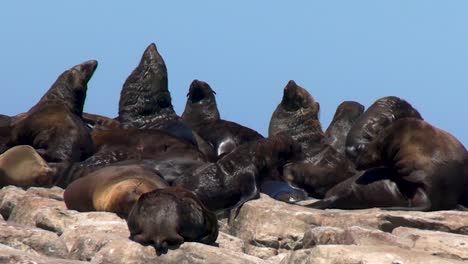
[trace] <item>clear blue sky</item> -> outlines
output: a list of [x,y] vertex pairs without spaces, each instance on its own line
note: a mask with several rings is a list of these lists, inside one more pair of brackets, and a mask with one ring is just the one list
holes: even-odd
[[119,95],[124,81],[137,64],[143,51],[149,43],[155,42],[167,65],[170,89],[177,114],[182,114],[189,84],[194,79],[206,80],[217,93],[218,105],[223,118],[251,127],[266,135],[270,116],[281,99],[283,88],[291,78],[304,87],[321,103],[321,121],[325,131],[338,104],[344,100],[356,100],[367,106],[382,96],[395,95],[407,100],[420,111],[427,121],[455,135],[467,146],[468,140],[468,1],[352,1],[211,1],[126,1],[124,5],[116,1],[5,1],[0,8],[0,86],[1,96],[0,113],[12,115],[28,110],[52,84],[60,73],[72,66],[88,59],[97,59],[99,65],[89,85],[85,111],[113,117],[117,115]]

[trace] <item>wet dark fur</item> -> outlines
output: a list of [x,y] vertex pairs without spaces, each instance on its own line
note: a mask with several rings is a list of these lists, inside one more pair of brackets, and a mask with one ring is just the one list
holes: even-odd
[[[128,179],[136,179],[153,189],[165,188],[169,185],[162,179],[160,174],[156,171],[143,164],[133,163],[135,164],[126,164],[116,163],[97,170],[73,182],[65,189],[64,196],[64,201],[68,209],[84,212],[92,211],[96,211],[93,201],[93,197],[98,193],[113,185]],[[112,202],[113,206],[107,210],[113,212],[124,218],[127,217],[131,209],[142,193],[135,188],[129,189],[119,195],[111,197],[118,200]]]
[[89,61],[84,63],[77,65],[61,74],[57,80],[36,105],[31,108],[25,115],[25,116],[14,122],[8,147],[19,145],[31,145],[49,162],[76,161],[82,161],[93,153],[93,146],[90,134],[86,124],[82,121],[81,116],[87,89],[87,83],[96,69],[97,65],[97,61]]
[[305,189],[311,197],[322,198],[327,190],[336,184],[350,177],[355,173],[353,168],[348,160],[327,143],[318,118],[319,114],[319,105],[305,89],[299,86],[293,81],[289,81],[284,90],[282,101],[278,106],[272,115],[269,127],[269,137],[278,133],[285,133],[291,136],[294,140],[300,144],[304,153],[305,157],[302,161],[290,164],[283,171],[283,176],[285,180],[300,188]]
[[359,117],[364,111],[364,106],[358,102],[352,101],[344,101],[338,106],[334,116],[332,120],[325,133],[325,137],[328,143],[341,154],[345,156],[345,146],[346,138],[352,126]]
[[263,138],[258,132],[234,122],[228,121],[221,119],[217,106],[215,97],[215,93],[207,83],[202,81],[194,80],[191,84],[187,95],[188,97],[184,112],[182,115],[182,120],[195,130],[204,140],[213,146],[218,158],[230,152],[239,145]]
[[300,146],[292,140],[289,136],[282,135],[278,135],[268,139],[262,139],[241,145],[234,150],[223,157],[215,163],[207,164],[196,169],[190,177],[182,177],[177,179],[173,184],[193,191],[197,195],[207,208],[213,211],[220,212],[233,208],[237,208],[247,201],[252,199],[258,196],[257,184],[263,180],[259,178],[266,171],[280,168],[288,162],[295,159],[300,153]]
[[186,241],[200,242],[207,244],[211,244],[215,242],[218,236],[218,225],[216,216],[206,208],[196,195],[189,191],[181,188],[171,187],[172,188],[161,189],[143,194],[133,208],[127,220],[128,227],[130,231],[130,239],[142,244],[154,246],[158,255],[166,253],[169,248],[175,248]]
[[450,134],[429,124],[422,120],[414,118],[404,118],[395,121],[389,126],[376,138],[369,144],[367,149],[358,156],[356,163],[356,168],[361,170],[384,166],[394,170],[395,174],[391,179],[396,182],[399,189],[409,201],[408,207],[399,209],[428,211],[454,209],[463,195],[465,185],[468,181],[468,153],[464,146],[454,137]]
[[396,120],[401,118],[410,117],[422,119],[422,118],[418,111],[411,106],[408,102],[400,98],[393,96],[388,96],[379,99],[370,106],[356,121],[349,132],[346,141],[346,153],[349,158],[354,161],[359,154],[366,148],[370,141],[377,137],[380,132],[386,127]]
[[213,150],[202,138],[192,131],[190,127],[186,125],[176,113],[173,108],[171,96],[168,87],[167,70],[164,60],[158,52],[154,43],[151,43],[146,49],[143,54],[139,64],[128,77],[124,84],[120,94],[119,109],[119,120],[123,128],[158,129],[163,130],[170,134],[187,140],[199,148],[209,159],[213,160],[215,155]]

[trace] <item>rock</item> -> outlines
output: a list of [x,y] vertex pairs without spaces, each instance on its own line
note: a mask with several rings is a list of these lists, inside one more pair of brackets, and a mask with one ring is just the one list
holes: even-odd
[[65,190],[59,187],[55,186],[51,188],[32,187],[28,188],[26,192],[29,194],[33,194],[40,197],[52,199],[60,201],[64,201],[63,195],[64,191]]
[[279,254],[266,259],[267,263],[275,264],[280,263],[281,263],[282,260],[287,257],[289,253],[281,253]]
[[278,255],[278,249],[269,247],[266,247],[262,245],[256,246],[251,244],[247,244],[245,247],[245,253],[249,255],[257,257],[263,259],[267,259],[272,257]]
[[218,235],[216,242],[217,243],[219,248],[223,248],[234,252],[245,253],[245,242],[242,240],[236,237],[230,235],[223,232],[219,232]]
[[128,240],[116,235],[105,233],[97,233],[77,234],[73,234],[71,231],[69,235],[66,230],[63,235],[67,241],[69,245],[71,245],[70,251],[68,257],[70,259],[80,260],[85,261],[91,261],[96,254],[98,252],[109,243],[110,243],[116,240]]
[[45,256],[37,255],[18,250],[11,247],[0,244],[0,263],[5,264],[31,263],[38,264],[70,264],[89,263],[87,262],[75,261],[63,259],[46,257]]
[[7,186],[0,189],[0,213],[4,219],[8,219],[13,209],[19,201],[21,199],[26,195],[26,192],[20,188],[13,186]]
[[345,232],[343,229],[334,227],[322,226],[324,227],[314,227],[305,232],[303,239],[303,248],[311,248],[317,245],[336,244],[350,244],[345,239]]
[[68,254],[68,251],[63,240],[61,239],[54,233],[47,231],[41,229],[2,222],[4,223],[0,223],[0,243],[28,253],[32,253],[51,257],[66,258]]
[[367,246],[345,245],[320,245],[310,249],[305,249],[292,252],[281,261],[281,263],[308,263],[313,264],[318,263],[322,264],[331,263],[353,263],[392,264],[405,264],[409,263],[414,264],[420,263],[425,264],[449,264],[463,263],[463,262],[451,260],[429,255],[421,252],[403,249],[391,246]]
[[468,236],[436,231],[421,230],[403,227],[398,227],[391,232],[405,243],[409,244],[412,248],[426,252],[432,255],[459,260],[468,260]]
[[240,253],[237,253],[221,248],[211,246],[199,243],[192,243],[188,242],[184,243],[177,249],[171,249],[165,254],[157,256],[154,248],[150,246],[143,246],[129,240],[117,240],[109,243],[100,250],[94,257],[91,262],[100,264],[109,263],[115,264],[122,263],[128,264],[133,263],[217,263],[229,264],[244,263],[267,263],[259,258]]

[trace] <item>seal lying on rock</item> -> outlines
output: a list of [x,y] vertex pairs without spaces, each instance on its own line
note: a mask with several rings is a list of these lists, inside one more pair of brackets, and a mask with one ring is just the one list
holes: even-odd
[[65,189],[64,196],[64,200],[68,209],[84,212],[93,211],[104,211],[113,212],[124,218],[127,217],[131,209],[138,199],[142,194],[153,190],[168,187],[168,185],[156,171],[152,170],[143,164],[120,164],[116,163],[97,170],[73,182]]
[[158,255],[167,252],[168,248],[172,246],[176,247],[186,241],[200,242],[207,244],[211,244],[216,241],[218,234],[218,224],[216,216],[205,207],[195,194],[182,188],[170,187],[171,188],[159,189],[141,195],[128,217],[127,222],[130,233],[130,239],[142,244],[154,246]]
[[181,118],[176,114],[173,108],[171,96],[168,87],[167,69],[164,60],[158,52],[154,43],[151,43],[145,50],[139,64],[128,77],[125,82],[121,91],[119,103],[119,114],[118,118],[123,128],[156,129],[160,129],[174,136],[187,140],[199,148],[210,160],[214,160],[215,155],[212,147],[208,144],[188,126],[182,122]]
[[347,136],[352,126],[359,117],[364,111],[364,106],[358,102],[352,101],[344,101],[338,106],[333,118],[325,133],[325,137],[328,143],[336,150],[341,154],[345,156],[345,144]]
[[93,146],[89,130],[81,118],[84,103],[87,89],[87,83],[93,74],[97,66],[97,61],[91,60],[75,66],[61,74],[56,81],[36,105],[31,108],[24,116],[12,124],[11,138],[8,145],[10,147],[18,145],[30,145],[34,147],[47,162],[81,161],[93,154]]
[[21,145],[10,148],[0,156],[0,188],[9,185],[14,185],[20,187],[44,186],[47,187],[51,185],[53,180],[53,176],[55,172],[37,152],[31,146],[25,145]]
[[259,133],[249,128],[233,122],[221,119],[217,106],[215,97],[215,93],[207,83],[199,80],[194,80],[191,84],[187,95],[188,97],[184,111],[182,115],[182,120],[195,130],[203,139],[214,147],[218,158],[230,152],[238,146],[242,144],[263,138]]
[[386,127],[396,120],[407,117],[422,119],[421,114],[406,101],[398,97],[392,96],[388,96],[379,99],[372,104],[356,121],[349,132],[346,141],[346,153],[349,158],[354,161],[361,152],[364,151],[368,144]]
[[286,181],[294,185],[307,191],[309,195],[315,198],[322,198],[325,194],[325,192],[338,183],[352,176],[355,172],[347,158],[339,153],[326,142],[318,117],[320,107],[308,91],[298,85],[293,81],[289,81],[284,90],[282,101],[277,107],[271,117],[269,128],[269,137],[279,133],[285,133],[289,135],[297,142],[301,145],[305,157],[303,160],[288,164],[283,171],[283,176]]
[[464,146],[453,136],[447,132],[437,128],[422,120],[414,118],[404,118],[395,121],[368,145],[367,149],[358,156],[355,167],[360,170],[383,166],[393,169],[395,173],[390,179],[396,183],[399,189],[408,199],[408,206],[394,209],[428,211],[454,209],[463,195],[465,185],[468,181],[468,153]]
[[297,158],[300,154],[300,146],[292,139],[288,136],[279,134],[270,138],[262,139],[241,145],[220,159],[215,163],[210,163],[200,167],[187,177],[179,177],[174,183],[175,186],[179,186],[193,191],[208,209],[219,213],[232,208],[238,208],[244,203],[258,196],[257,184],[261,182],[260,176],[265,172],[282,168],[283,165]]

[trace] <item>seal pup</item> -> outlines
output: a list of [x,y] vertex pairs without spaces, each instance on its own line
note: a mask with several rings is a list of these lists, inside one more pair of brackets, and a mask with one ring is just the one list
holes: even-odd
[[64,196],[65,203],[68,209],[75,210],[82,212],[95,211],[102,211],[113,212],[123,218],[127,217],[131,209],[138,199],[142,194],[153,190],[168,187],[168,185],[156,171],[143,164],[133,163],[135,164],[121,164],[117,163],[99,169],[73,182],[65,189]]
[[365,150],[366,146],[386,127],[396,120],[407,117],[411,117],[421,119],[423,119],[418,111],[413,106],[403,99],[395,96],[387,96],[379,99],[374,102],[356,121],[349,132],[346,139],[346,151],[347,157],[354,161],[361,152]]
[[187,97],[188,97],[184,111],[181,117],[183,121],[193,129],[207,142],[213,146],[218,158],[230,152],[238,146],[242,144],[263,138],[259,133],[247,127],[241,125],[237,123],[221,119],[217,106],[214,92],[207,82],[195,80],[191,83]]
[[390,179],[396,183],[399,189],[408,199],[408,205],[404,207],[394,207],[386,209],[427,211],[455,209],[463,194],[465,185],[468,180],[468,153],[462,143],[449,133],[433,126],[419,118],[403,118],[395,121],[367,146],[366,150],[359,155],[356,161],[356,168],[362,170],[382,166],[392,169],[396,172]]
[[48,187],[52,184],[53,176],[55,172],[47,163],[31,146],[25,145],[18,145],[7,150],[7,151],[0,155],[0,188],[8,185],[12,185],[25,188],[34,186],[41,187]]
[[151,43],[145,50],[138,65],[127,78],[123,85],[120,96],[119,103],[118,118],[123,128],[156,129],[160,129],[170,134],[187,140],[199,148],[209,159],[214,159],[215,155],[212,148],[188,126],[187,126],[175,112],[173,108],[171,96],[168,87],[167,69],[164,61],[162,57],[158,52],[155,44]]
[[213,244],[216,240],[218,236],[218,223],[215,214],[209,211],[198,198],[195,194],[182,188],[174,187],[158,189],[141,195],[137,202],[132,209],[127,219],[127,222],[130,233],[130,239],[141,244],[154,246],[155,250],[158,255],[166,253],[169,247],[174,248],[187,241],[199,242],[207,244]]
[[364,106],[358,102],[352,101],[343,101],[337,108],[333,118],[330,124],[325,132],[325,137],[328,143],[341,154],[345,156],[345,146],[346,138],[351,128],[354,123],[364,111]]
[[20,145],[30,145],[34,147],[47,162],[81,161],[93,154],[93,146],[89,130],[81,118],[84,102],[86,97],[87,83],[92,76],[97,66],[97,61],[91,60],[75,66],[61,74],[52,86],[39,101],[36,105],[31,108],[27,113],[12,124],[11,138],[8,144],[9,147]]
[[262,180],[260,177],[267,171],[282,169],[283,165],[301,156],[300,147],[293,139],[283,134],[279,134],[270,138],[261,139],[248,143],[239,146],[229,153],[224,156],[215,163],[209,163],[196,169],[189,177],[180,177],[174,181],[174,185],[185,188],[194,192],[208,209],[217,213],[221,213],[232,208],[238,209],[244,203],[258,196],[258,190],[257,186]]
[[285,133],[291,136],[296,142],[300,144],[304,155],[304,159],[287,165],[283,169],[283,177],[285,181],[299,188],[306,190],[309,195],[315,198],[321,198],[325,195],[326,191],[338,183],[354,175],[355,171],[346,157],[337,152],[334,148],[330,146],[326,140],[318,118],[320,107],[319,103],[315,101],[308,91],[291,80],[284,88],[282,100],[273,113],[269,125],[269,137],[279,133]]

